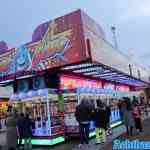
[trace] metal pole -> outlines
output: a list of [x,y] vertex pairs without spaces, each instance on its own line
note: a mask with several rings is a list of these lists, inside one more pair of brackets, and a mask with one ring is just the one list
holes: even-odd
[[47,108],[48,122],[48,129],[51,137],[51,119],[50,112],[49,99],[48,94],[49,96],[48,89],[46,92],[46,100]]
[[79,106],[80,102],[80,93],[78,88],[77,91],[77,98],[78,102],[77,102]]
[[141,79],[141,75],[140,70],[137,70],[138,78]]
[[129,64],[129,71],[131,77],[132,75],[132,66],[133,65]]
[[117,50],[118,48],[118,46],[116,34],[116,27],[112,26],[111,29],[111,30],[113,34],[114,45]]

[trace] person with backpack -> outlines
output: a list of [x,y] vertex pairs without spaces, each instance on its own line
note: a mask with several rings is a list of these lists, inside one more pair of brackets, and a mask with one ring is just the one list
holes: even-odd
[[97,108],[95,110],[95,118],[96,134],[96,144],[104,144],[106,141],[106,133],[108,120],[107,119],[108,115],[107,117],[107,111],[105,105],[100,101],[102,100],[97,100]]
[[112,134],[112,130],[110,126],[110,121],[111,113],[111,109],[109,105],[106,105],[106,117],[107,131],[107,135],[111,135]]
[[76,120],[77,120],[79,124],[80,140],[79,148],[80,148],[85,144],[87,144],[88,146],[89,142],[89,130],[90,126],[91,114],[91,108],[90,108],[88,103],[87,100],[83,99],[81,102],[81,104],[80,104],[76,107],[75,114]]

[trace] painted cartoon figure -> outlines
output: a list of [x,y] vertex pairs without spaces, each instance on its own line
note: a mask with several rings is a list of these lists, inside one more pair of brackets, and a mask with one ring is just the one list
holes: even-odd
[[28,49],[25,45],[24,45],[20,47],[17,52],[12,62],[11,69],[10,67],[11,71],[11,72],[24,71],[22,70],[26,71],[31,69],[32,65],[31,56]]

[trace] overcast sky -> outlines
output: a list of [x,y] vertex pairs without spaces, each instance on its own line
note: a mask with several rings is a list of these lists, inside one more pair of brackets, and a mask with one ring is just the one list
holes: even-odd
[[7,42],[10,47],[18,46],[27,42],[31,40],[32,33],[35,28],[41,23],[55,18],[56,17],[63,15],[79,8],[83,9],[86,13],[94,19],[102,26],[106,33],[108,41],[112,42],[112,35],[110,29],[111,25],[115,25],[117,29],[117,35],[118,43],[120,50],[127,54],[134,54],[139,56],[146,55],[147,57],[140,58],[144,63],[148,65],[148,61],[147,61],[150,56],[150,0],[0,0],[0,41],[3,40]]

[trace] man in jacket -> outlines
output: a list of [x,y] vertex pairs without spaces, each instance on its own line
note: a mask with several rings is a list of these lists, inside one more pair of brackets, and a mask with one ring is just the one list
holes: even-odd
[[111,135],[112,133],[112,131],[110,125],[110,121],[111,113],[111,109],[109,105],[106,105],[106,117],[107,131],[107,135]]
[[101,144],[99,143],[104,144],[106,141],[106,137],[107,121],[107,111],[105,105],[99,100],[97,100],[97,107],[95,111],[95,118],[96,134],[96,144]]
[[86,100],[84,98],[81,102],[81,104],[79,104],[76,108],[75,115],[77,122],[78,120],[79,126],[80,136],[81,144],[78,146],[81,147],[82,145],[83,144],[88,144],[89,142],[89,129],[90,125],[91,113],[91,109],[88,104]]

